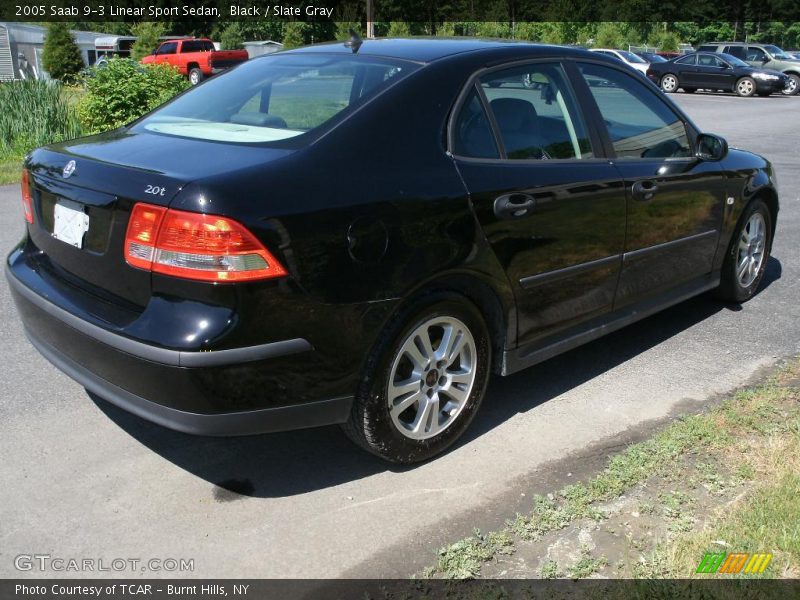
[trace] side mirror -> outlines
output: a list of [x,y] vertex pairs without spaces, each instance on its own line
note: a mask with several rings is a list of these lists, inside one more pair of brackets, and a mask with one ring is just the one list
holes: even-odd
[[765,56],[765,57],[762,58],[761,61],[762,64],[765,64],[770,61],[770,58]]
[[702,133],[697,136],[696,145],[695,156],[701,160],[714,161],[718,161],[724,158],[728,152],[728,145],[725,139],[717,135],[705,133]]

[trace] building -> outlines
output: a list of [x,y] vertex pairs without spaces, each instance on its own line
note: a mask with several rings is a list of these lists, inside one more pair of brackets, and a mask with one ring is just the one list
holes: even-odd
[[242,44],[244,48],[248,53],[248,58],[254,58],[254,57],[272,53],[283,49],[283,44],[270,40],[263,41],[247,41]]
[[[6,80],[32,78],[45,79],[50,78],[41,66],[41,57],[47,28],[40,26],[26,23],[6,22],[0,22],[0,81]],[[108,34],[84,31],[71,31],[86,65],[94,64],[97,58],[95,40]]]

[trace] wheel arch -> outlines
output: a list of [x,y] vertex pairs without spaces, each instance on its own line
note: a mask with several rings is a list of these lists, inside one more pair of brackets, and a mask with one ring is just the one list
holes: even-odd
[[463,270],[439,274],[417,286],[407,294],[394,310],[388,321],[402,313],[411,306],[421,301],[427,296],[434,294],[449,293],[460,295],[475,306],[483,317],[489,333],[492,350],[491,372],[497,374],[501,373],[504,352],[510,344],[515,342],[516,328],[516,308],[510,288],[505,290],[500,282],[492,281],[481,273]]

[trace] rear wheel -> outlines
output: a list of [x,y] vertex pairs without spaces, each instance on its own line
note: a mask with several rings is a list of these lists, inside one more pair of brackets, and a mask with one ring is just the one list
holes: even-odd
[[756,86],[755,82],[752,78],[748,77],[744,77],[737,81],[735,86],[735,90],[738,95],[742,97],[749,97],[753,95],[756,91]]
[[786,95],[796,95],[800,90],[800,76],[791,73],[786,75],[789,77],[789,81],[782,93]]
[[755,199],[746,208],[741,217],[733,236],[723,264],[718,296],[725,301],[742,302],[749,300],[756,292],[763,277],[768,259],[772,236],[772,223],[770,211],[764,202]]
[[665,92],[670,93],[677,91],[679,84],[677,76],[673,74],[669,73],[662,77],[660,84],[661,89]]
[[423,461],[442,452],[459,438],[469,425],[482,401],[489,375],[491,352],[488,331],[481,314],[471,303],[456,294],[437,294],[428,297],[396,319],[383,334],[370,357],[356,397],[350,419],[343,427],[348,437],[366,450],[391,462],[408,464]]
[[195,67],[189,71],[189,81],[193,86],[198,84],[203,81],[204,77],[203,72],[199,68]]

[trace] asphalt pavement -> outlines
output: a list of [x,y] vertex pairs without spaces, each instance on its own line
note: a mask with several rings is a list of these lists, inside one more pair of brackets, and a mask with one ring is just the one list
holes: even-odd
[[[448,454],[415,468],[393,468],[353,447],[335,427],[236,439],[198,438],[172,432],[142,421],[95,398],[40,357],[23,336],[5,281],[0,282],[0,457],[0,577],[112,576],[271,577],[407,576],[435,560],[435,548],[471,533],[473,527],[499,527],[504,519],[530,506],[530,496],[601,466],[605,457],[667,419],[702,408],[785,357],[800,353],[800,163],[796,139],[800,126],[800,97],[740,98],[721,94],[672,95],[702,129],[725,136],[732,145],[760,152],[776,164],[782,205],[775,244],[761,293],[743,306],[723,306],[704,295],[512,377],[492,379],[484,405],[465,438]],[[0,248],[6,254],[21,236],[23,219],[17,186],[0,187]],[[30,563],[16,557],[34,555],[93,561],[95,572],[58,571],[53,568],[18,570]],[[142,563],[117,571],[110,567],[114,560],[162,561],[143,573]],[[173,571],[167,559],[193,560],[193,570]]]

